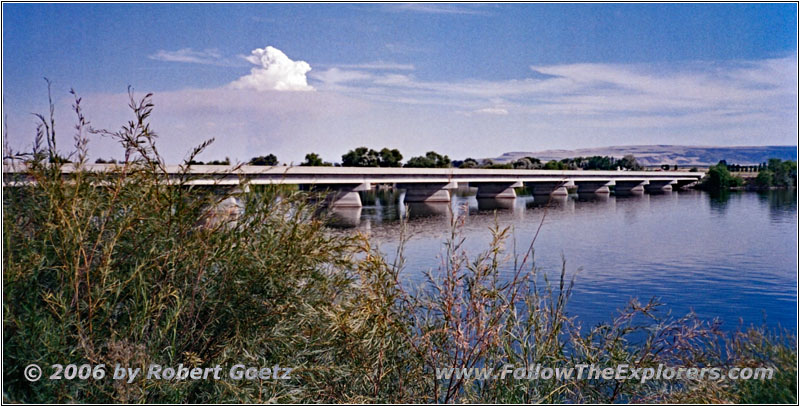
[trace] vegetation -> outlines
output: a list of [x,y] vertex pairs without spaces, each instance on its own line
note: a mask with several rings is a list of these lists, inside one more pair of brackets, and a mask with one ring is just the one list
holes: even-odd
[[[266,186],[217,191],[190,186],[194,176],[187,170],[169,183],[148,120],[153,107],[149,95],[138,101],[131,97],[134,118],[118,131],[93,131],[116,139],[125,148],[125,158],[112,172],[90,172],[84,166],[87,154],[87,124],[76,98],[75,171],[68,180],[61,176],[62,163],[49,163],[57,150],[55,135],[44,121],[30,153],[8,153],[28,166],[22,176],[33,184],[3,190],[3,286],[4,294],[3,401],[34,403],[238,403],[242,402],[395,403],[467,402],[480,403],[592,403],[631,402],[690,403],[797,403],[797,358],[794,338],[752,328],[727,336],[716,323],[699,321],[690,315],[682,318],[659,317],[657,301],[641,304],[635,300],[613,320],[586,330],[565,310],[576,277],[568,277],[565,264],[553,285],[533,263],[533,242],[520,254],[507,249],[510,228],[492,228],[492,242],[483,253],[467,255],[459,232],[464,219],[455,216],[440,270],[429,272],[427,285],[416,291],[404,286],[397,277],[403,268],[402,242],[393,262],[378,252],[363,235],[340,235],[325,228],[305,193]],[[676,379],[671,381],[437,380],[433,372],[436,367],[569,366],[579,362],[608,366],[624,363],[637,367],[674,366],[761,366],[778,368],[774,380],[744,381]],[[246,365],[294,367],[291,380],[137,380],[130,383],[112,380],[24,381],[22,371],[30,362],[44,366],[68,362],[145,368],[152,363],[196,367]],[[501,275],[500,270],[510,263],[514,271],[511,276]],[[192,150],[188,163],[211,141]]]
[[560,160],[552,160],[542,164],[540,159],[533,157],[524,157],[511,162],[503,164],[495,163],[492,160],[486,159],[479,163],[476,159],[468,158],[463,161],[454,161],[454,166],[461,168],[479,168],[502,169],[535,169],[558,170],[615,170],[619,169],[636,170],[641,170],[642,168],[636,161],[635,157],[631,155],[627,155],[620,159],[608,156],[599,156],[567,158]]
[[[773,157],[763,164],[745,166],[733,164],[729,164],[724,160],[720,161],[717,165],[710,167],[708,172],[699,187],[712,191],[717,191],[744,186],[750,189],[786,188],[797,187],[797,162],[789,160],[785,161]],[[748,172],[759,171],[755,177],[744,179],[731,173],[731,171],[742,172]]]
[[277,158],[274,154],[269,154],[265,156],[252,157],[248,163],[249,165],[264,166],[276,166],[280,164]]
[[332,164],[328,162],[324,162],[318,154],[314,153],[310,153],[305,155],[305,161],[300,164],[302,166],[332,166]]
[[710,191],[718,191],[727,190],[733,187],[743,186],[744,182],[742,178],[737,176],[733,176],[728,170],[727,165],[724,161],[720,161],[717,165],[709,167],[709,168],[705,176],[701,181],[699,185],[700,188]]
[[434,151],[428,151],[425,156],[412,157],[403,167],[420,168],[446,168],[451,167],[451,159],[446,155],[442,156]]
[[342,166],[349,167],[400,167],[403,156],[397,149],[393,149],[383,148],[380,152],[364,147],[358,147],[342,156]]
[[783,161],[776,158],[767,160],[766,171],[771,173],[772,180],[771,184],[780,187],[791,187],[797,185],[797,161]]

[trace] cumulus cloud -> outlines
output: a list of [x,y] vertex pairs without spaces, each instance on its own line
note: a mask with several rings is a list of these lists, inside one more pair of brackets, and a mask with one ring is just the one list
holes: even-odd
[[306,74],[312,69],[306,61],[294,61],[281,51],[271,46],[259,48],[252,51],[250,56],[244,57],[247,61],[258,66],[251,69],[251,73],[238,79],[229,85],[235,89],[250,89],[260,91],[314,91],[313,87],[308,85]]

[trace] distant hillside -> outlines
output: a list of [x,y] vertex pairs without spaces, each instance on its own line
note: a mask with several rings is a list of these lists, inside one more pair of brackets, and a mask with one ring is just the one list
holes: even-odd
[[648,166],[665,164],[687,166],[693,165],[702,166],[713,165],[723,159],[732,164],[752,165],[760,163],[772,158],[779,158],[783,160],[796,160],[797,154],[797,146],[747,146],[727,147],[705,146],[653,145],[639,145],[635,146],[617,146],[568,150],[548,150],[536,152],[508,152],[492,160],[503,163],[508,162],[527,156],[535,157],[545,161],[582,156],[604,156],[621,157],[627,154],[633,154],[640,164]]

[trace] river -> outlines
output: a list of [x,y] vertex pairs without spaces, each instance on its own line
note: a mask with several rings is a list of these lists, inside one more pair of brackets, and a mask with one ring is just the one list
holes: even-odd
[[[578,273],[574,290],[567,309],[586,326],[609,320],[634,297],[644,302],[655,296],[663,303],[662,314],[683,315],[693,310],[702,319],[720,318],[725,330],[735,330],[741,323],[785,328],[797,333],[797,191],[735,192],[714,196],[704,192],[690,190],[625,197],[572,195],[561,199],[521,196],[510,202],[478,201],[466,191],[460,191],[449,205],[415,205],[408,208],[408,240],[405,246],[406,263],[400,278],[407,284],[416,285],[424,281],[424,272],[438,269],[449,232],[452,213],[464,219],[460,232],[465,239],[464,246],[473,256],[486,248],[491,238],[490,227],[496,223],[514,228],[507,245],[511,250],[514,239],[520,253],[528,246],[546,213],[535,247],[536,267],[554,277],[560,272],[562,257],[566,260],[568,274]],[[375,193],[362,196],[365,206],[359,210],[340,211],[334,225],[366,232],[389,258],[394,257],[399,237],[400,217],[406,214],[406,207],[397,204],[397,193]],[[509,263],[502,273],[509,276],[514,265]]]

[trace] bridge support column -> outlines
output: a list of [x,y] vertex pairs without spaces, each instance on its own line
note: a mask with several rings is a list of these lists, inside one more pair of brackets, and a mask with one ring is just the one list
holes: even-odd
[[644,186],[649,182],[646,180],[635,180],[633,181],[615,181],[615,189],[614,191],[615,195],[625,195],[644,194]]
[[502,183],[498,182],[496,183],[492,182],[470,183],[471,186],[477,186],[478,188],[476,199],[516,199],[516,193],[514,188],[522,187],[523,183],[518,181],[516,182],[508,182]]
[[428,203],[441,202],[450,202],[451,196],[449,190],[457,188],[457,182],[449,182],[447,183],[398,183],[397,188],[406,190],[404,202],[424,202]]
[[645,187],[645,190],[649,193],[653,193],[672,192],[672,186],[671,184],[677,182],[673,180],[659,181],[655,181],[651,180]]
[[600,181],[574,181],[577,186],[577,194],[609,194],[610,192],[609,185],[613,185],[613,181],[609,180],[604,180]]
[[568,196],[567,187],[575,184],[571,181],[562,181],[560,182],[532,182],[528,183],[533,194],[533,195]]
[[325,197],[325,205],[332,208],[361,208],[362,204],[359,193],[359,191],[365,191],[371,189],[370,183],[363,183],[359,184],[315,184],[310,187],[311,191],[320,192],[328,191]]

